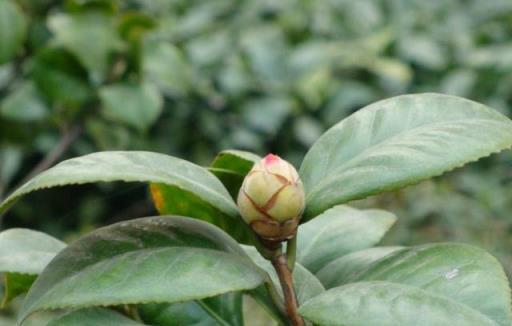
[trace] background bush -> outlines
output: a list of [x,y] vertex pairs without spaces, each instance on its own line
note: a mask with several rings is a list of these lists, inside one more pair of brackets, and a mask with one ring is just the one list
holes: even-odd
[[[367,103],[399,94],[418,92],[441,92],[463,96],[489,105],[509,115],[512,96],[512,3],[508,0],[313,0],[202,0],[96,0],[0,0],[0,198],[4,197],[29,175],[66,158],[100,150],[129,149],[159,151],[207,165],[220,149],[233,148],[250,150],[258,153],[275,152],[293,162],[299,162],[305,151],[324,130]],[[393,210],[401,219],[386,241],[408,245],[430,241],[453,240],[477,244],[496,254],[511,274],[512,270],[512,158],[507,152],[454,173],[440,180],[429,181],[402,191],[359,202],[359,206],[377,206]],[[99,225],[155,213],[149,201],[140,201],[147,189],[142,184],[69,187],[33,194],[4,216],[2,228],[26,226],[70,237]]]

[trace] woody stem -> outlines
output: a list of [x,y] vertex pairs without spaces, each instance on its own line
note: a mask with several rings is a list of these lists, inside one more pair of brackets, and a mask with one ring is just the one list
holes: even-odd
[[298,312],[298,305],[294,287],[293,282],[292,273],[288,266],[287,257],[279,249],[274,256],[271,261],[274,268],[279,278],[283,292],[286,312],[293,326],[304,326],[305,322]]

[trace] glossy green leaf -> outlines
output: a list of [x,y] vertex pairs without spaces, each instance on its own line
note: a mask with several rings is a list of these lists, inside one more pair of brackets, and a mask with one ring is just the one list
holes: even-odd
[[228,215],[190,191],[183,190],[176,186],[171,186],[163,184],[158,184],[152,183],[150,188],[153,201],[160,215],[172,215],[187,216],[206,221],[219,227],[225,231],[231,236],[239,242],[247,244],[253,243],[254,239],[253,233],[245,222],[238,216],[234,217]]
[[345,326],[366,326],[370,325],[389,326],[426,326],[439,325],[462,326],[474,325],[483,326],[497,326],[498,324],[481,313],[466,306],[449,299],[412,286],[380,281],[352,283],[329,290],[305,303],[299,310],[300,314],[313,323],[320,325]]
[[[361,269],[350,281],[354,282],[379,280],[415,286],[466,305],[486,315],[502,325],[509,325],[512,321],[510,291],[507,279],[502,267],[496,259],[486,252],[478,248],[466,245],[446,243],[447,244],[429,244],[395,251]],[[337,280],[336,271],[345,269],[339,261],[325,268],[321,275],[324,283],[331,287],[343,284],[343,280]]]
[[275,326],[286,325],[288,321],[284,316],[281,320],[273,317],[265,308],[267,308],[256,301],[254,297],[245,294],[243,303],[244,317],[244,326],[263,326],[261,325],[270,326]]
[[124,83],[122,84],[116,84],[105,86],[100,89],[100,97],[102,104],[102,113],[109,119],[126,124],[140,130],[145,130],[153,124],[159,116],[162,110],[163,101],[160,95],[152,85],[148,84],[132,84]]
[[145,324],[135,321],[126,317],[115,311],[101,308],[94,308],[90,309],[82,309],[65,314],[49,322],[46,326],[121,326],[140,326]]
[[7,306],[12,300],[22,294],[27,293],[37,276],[35,275],[24,274],[14,273],[5,273],[4,278],[4,285],[5,289],[3,294],[3,298],[0,304],[0,308]]
[[261,159],[258,155],[248,152],[236,150],[226,150],[219,153],[210,166],[209,170],[216,175],[230,193],[232,197],[236,200],[240,188],[245,177],[255,163]]
[[139,311],[142,319],[147,323],[152,325],[169,326],[180,326],[184,325],[203,326],[217,326],[218,324],[197,302],[193,301],[170,304],[154,304],[144,305],[139,308]]
[[254,289],[265,281],[264,273],[253,263],[236,242],[225,233],[211,224],[189,218],[165,216],[144,218],[119,223],[99,229],[73,243],[55,257],[35,282],[27,296],[19,315],[20,322],[35,311],[50,309],[158,302],[172,303],[206,298],[228,292]]
[[214,168],[209,168],[209,171],[217,177],[221,181],[224,186],[229,192],[233,200],[237,200],[238,193],[244,180],[244,176],[235,172],[227,170]]
[[381,192],[400,188],[440,174],[512,146],[512,123],[509,119],[485,106],[468,100],[452,96],[436,94],[416,94],[396,97],[375,103],[360,110],[333,127],[320,138],[306,155],[300,170],[307,194],[307,203],[305,219],[310,219],[333,206]]
[[19,295],[28,291],[37,276],[55,256],[59,252],[66,246],[64,243],[44,233],[26,229],[10,229],[0,233],[0,273],[5,273],[4,279],[5,291],[0,306],[5,306],[13,299]]
[[[43,313],[34,315],[25,322],[24,322],[23,326],[46,326],[50,321],[54,319],[58,316],[56,313],[52,312],[47,312],[49,313]],[[4,317],[2,314],[0,317],[0,326],[18,326],[15,316]]]
[[378,243],[395,222],[397,218],[391,213],[386,211],[373,209],[367,210],[361,210],[342,205],[331,208],[313,220],[300,226],[298,233],[298,239],[297,260],[303,265],[311,271],[315,273],[330,262],[342,256],[354,251],[371,247]]
[[20,49],[26,37],[27,24],[25,16],[18,6],[14,1],[2,0],[0,3],[0,65],[12,59],[12,57],[16,55]]
[[199,325],[203,326],[210,325],[220,325],[243,326],[242,296],[242,292],[232,292],[213,297],[195,301],[191,301],[171,304],[153,304],[143,305],[139,307],[139,312],[143,321],[152,325],[169,326],[194,325]]
[[[283,294],[279,279],[271,263],[262,257],[254,247],[248,246],[243,246],[244,250],[259,267],[266,271],[267,277],[266,284],[261,286],[249,293],[251,297],[259,307],[266,311],[268,316],[274,320],[284,324],[288,321],[283,303]],[[293,273],[294,284],[298,302],[302,303],[324,291],[323,286],[314,275],[305,268],[299,264],[296,264]]]
[[262,314],[264,320],[270,320],[282,324],[286,324],[288,320],[283,303],[280,298],[280,294],[272,282],[267,282],[263,287],[263,285],[249,292],[249,296],[245,298],[246,302],[245,305],[253,306],[252,312],[259,310]]
[[110,152],[99,152],[64,161],[40,174],[12,193],[0,206],[0,213],[6,210],[9,205],[22,196],[36,190],[65,185],[101,182],[123,181],[128,182],[152,182],[165,184],[178,187],[195,195],[229,216],[237,216],[237,207],[222,184],[211,174],[207,170],[192,163],[167,155],[149,152],[137,151],[126,152],[120,151],[112,151]]
[[200,306],[212,316],[217,323],[223,325],[243,326],[242,293],[238,292],[236,293],[229,293],[218,296],[197,301]]
[[396,251],[404,249],[404,247],[395,247],[375,247],[353,252],[332,261],[317,272],[316,276],[327,289],[351,282],[357,279],[358,275],[362,273],[370,266],[377,261],[390,254]]
[[[293,272],[294,284],[296,290],[296,294],[299,304],[323,292],[324,288],[318,279],[302,265],[296,263],[296,265]],[[244,246],[244,250],[259,267],[266,271],[279,295],[282,299],[282,291],[278,277],[271,263],[262,257],[254,247]]]
[[243,151],[237,150],[224,150],[218,154],[210,166],[213,168],[227,170],[238,173],[238,174],[245,175],[249,172],[255,163],[262,159],[257,155],[250,152]]
[[53,15],[48,18],[48,26],[55,36],[55,43],[64,47],[74,54],[87,69],[92,73],[92,77],[98,82],[102,80],[107,73],[109,66],[109,56],[114,50],[119,49],[122,44],[116,33],[113,20],[107,15],[98,11],[85,12],[73,14],[57,14]]
[[0,233],[0,272],[18,273],[36,275],[40,273],[46,266],[66,245],[62,242],[46,234],[36,231],[25,229],[10,229]]

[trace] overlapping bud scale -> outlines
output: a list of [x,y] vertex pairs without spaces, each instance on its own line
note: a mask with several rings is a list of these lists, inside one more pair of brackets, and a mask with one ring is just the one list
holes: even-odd
[[273,154],[269,154],[259,162],[255,164],[244,180],[238,196],[238,204],[241,216],[261,238],[274,241],[281,241],[294,236],[305,205],[305,196],[303,186],[296,169],[288,162]]

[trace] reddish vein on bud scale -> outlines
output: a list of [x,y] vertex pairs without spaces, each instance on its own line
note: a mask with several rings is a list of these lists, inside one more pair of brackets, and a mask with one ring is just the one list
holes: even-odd
[[244,180],[238,196],[238,204],[241,216],[262,239],[274,241],[280,241],[291,238],[295,235],[299,221],[304,210],[305,202],[305,195],[302,183],[296,170],[290,163],[273,154],[269,154],[259,162],[255,164]]

